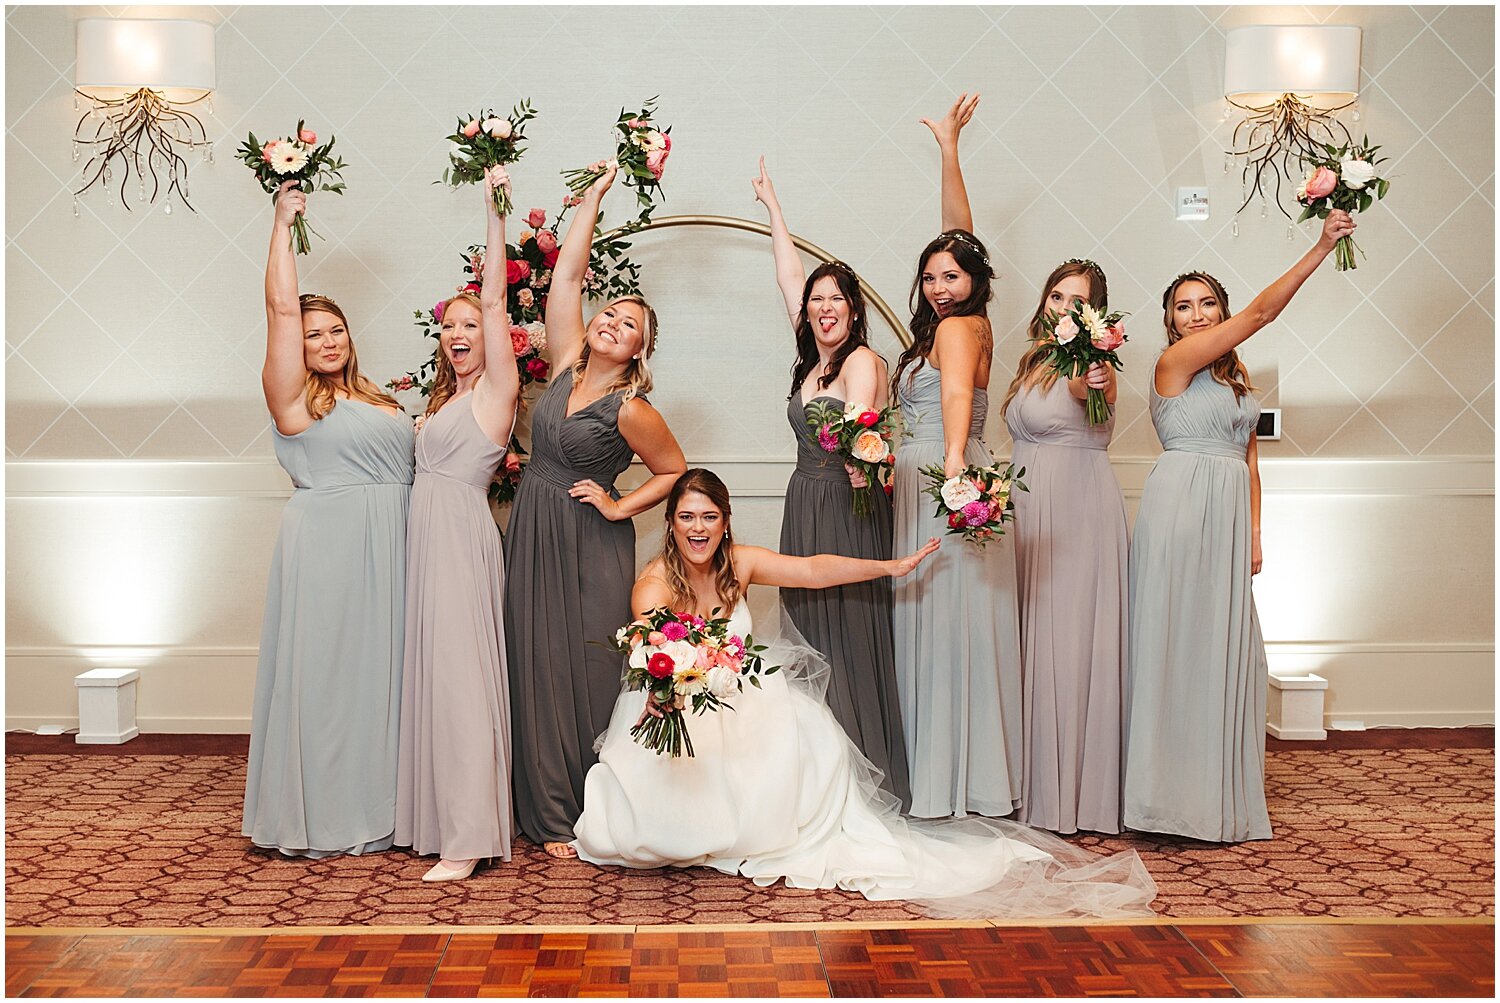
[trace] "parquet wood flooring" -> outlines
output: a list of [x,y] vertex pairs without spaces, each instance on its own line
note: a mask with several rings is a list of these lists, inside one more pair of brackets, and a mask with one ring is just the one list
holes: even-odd
[[1494,924],[1290,923],[863,929],[840,927],[707,931],[640,928],[627,932],[475,933],[453,927],[428,933],[258,934],[13,933],[6,936],[7,996],[537,997],[1178,996],[1493,996],[1494,987]]

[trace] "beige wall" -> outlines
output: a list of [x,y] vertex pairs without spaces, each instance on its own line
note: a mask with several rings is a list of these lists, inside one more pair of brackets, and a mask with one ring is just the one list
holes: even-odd
[[[327,237],[302,264],[304,288],[334,294],[350,311],[367,371],[383,380],[417,364],[423,351],[409,318],[457,282],[457,250],[481,236],[476,193],[435,187],[451,117],[477,99],[505,105],[528,94],[541,110],[527,158],[514,171],[520,205],[555,206],[562,192],[556,170],[598,157],[614,112],[656,92],[675,139],[664,212],[761,216],[748,188],[756,153],[765,152],[793,228],[852,263],[901,312],[915,254],[937,228],[936,149],[916,118],[940,113],[961,88],[985,94],[963,146],[977,223],[1001,274],[994,306],[1000,358],[1010,365],[1041,278],[1061,257],[1091,255],[1109,270],[1114,306],[1133,311],[1114,460],[1129,494],[1158,450],[1144,407],[1144,374],[1161,339],[1154,300],[1169,277],[1191,266],[1218,273],[1239,306],[1304,250],[1313,232],[1248,209],[1231,236],[1239,175],[1224,172],[1223,31],[1245,23],[1352,23],[1365,28],[1360,123],[1393,159],[1391,197],[1361,219],[1362,267],[1344,276],[1327,267],[1244,352],[1267,403],[1284,408],[1285,438],[1265,445],[1267,570],[1255,586],[1274,660],[1331,672],[1333,714],[1394,724],[1493,718],[1494,13],[1477,7],[481,9],[176,8],[215,23],[219,82],[208,124],[218,162],[191,169],[196,214],[108,205],[93,191],[72,215],[72,22],[106,8],[18,7],[6,11],[6,169],[7,716],[14,722],[68,714],[72,674],[103,658],[143,663],[141,715],[175,730],[238,726],[246,711],[266,566],[285,480],[273,466],[257,378],[264,333],[259,291],[270,204],[231,155],[250,128],[264,135],[305,118],[345,151],[349,195],[313,199],[313,222]],[[736,514],[761,542],[775,543],[790,443],[784,415],[789,344],[763,238],[675,229],[638,238],[636,255],[664,321],[655,400],[695,461],[722,466],[757,496]],[[1176,186],[1208,184],[1214,213],[1206,224],[1171,219]],[[161,15],[165,8],[107,8],[108,15]],[[1002,423],[991,421],[991,445],[1007,452]],[[703,372],[733,380],[705,394]]]

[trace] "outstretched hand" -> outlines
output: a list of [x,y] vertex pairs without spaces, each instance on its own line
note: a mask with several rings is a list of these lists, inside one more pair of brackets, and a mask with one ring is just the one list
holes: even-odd
[[759,157],[759,177],[750,179],[755,198],[769,208],[779,203],[773,185],[766,171],[764,154]]
[[913,571],[928,557],[939,549],[941,544],[939,538],[931,537],[921,549],[906,557],[895,561],[892,577],[903,577]]
[[944,117],[937,121],[925,118],[918,120],[930,129],[940,146],[956,146],[961,129],[971,120],[981,96],[976,92],[972,96],[966,93],[960,95]]

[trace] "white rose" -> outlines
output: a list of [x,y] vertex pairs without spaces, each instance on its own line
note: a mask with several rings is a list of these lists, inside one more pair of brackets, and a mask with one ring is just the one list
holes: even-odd
[[685,640],[668,641],[658,649],[672,658],[674,673],[680,672],[694,665],[697,657],[697,651],[696,646]]
[[1340,174],[1347,188],[1358,190],[1363,189],[1368,183],[1376,178],[1375,168],[1369,162],[1358,159],[1342,161],[1340,167]]
[[716,665],[708,672],[707,683],[709,692],[715,697],[721,700],[729,699],[740,693],[739,675],[728,667],[723,665]]
[[975,488],[971,479],[962,475],[947,480],[943,485],[940,492],[943,500],[950,510],[960,510],[966,505],[980,498],[980,492]]
[[504,140],[509,138],[512,133],[511,123],[505,119],[496,117],[485,120],[482,124],[482,129],[493,138]]
[[637,646],[630,654],[628,663],[632,669],[642,670],[646,669],[650,656],[660,650],[653,646],[643,644]]

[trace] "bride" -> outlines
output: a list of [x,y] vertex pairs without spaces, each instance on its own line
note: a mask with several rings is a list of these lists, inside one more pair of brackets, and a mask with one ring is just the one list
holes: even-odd
[[[696,756],[676,758],[656,754],[633,741],[630,727],[659,710],[642,690],[623,690],[585,783],[583,811],[575,830],[578,856],[595,864],[641,868],[703,866],[748,877],[757,884],[856,890],[868,898],[921,900],[934,914],[947,916],[1148,915],[1155,886],[1133,851],[1102,859],[1070,846],[1054,836],[1014,823],[976,817],[912,822],[900,817],[896,800],[879,788],[880,775],[851,742],[821,699],[828,666],[815,651],[784,639],[765,652],[765,664],[782,668],[739,693],[721,711],[686,717]],[[752,621],[743,595],[750,584],[814,589],[908,574],[940,546],[935,538],[909,557],[884,562],[829,555],[794,557],[732,542],[729,493],[717,475],[700,467],[683,473],[669,494],[663,552],[645,568],[633,589],[632,608],[644,612],[661,606],[709,617],[715,609],[732,610],[730,632],[749,637]]]

